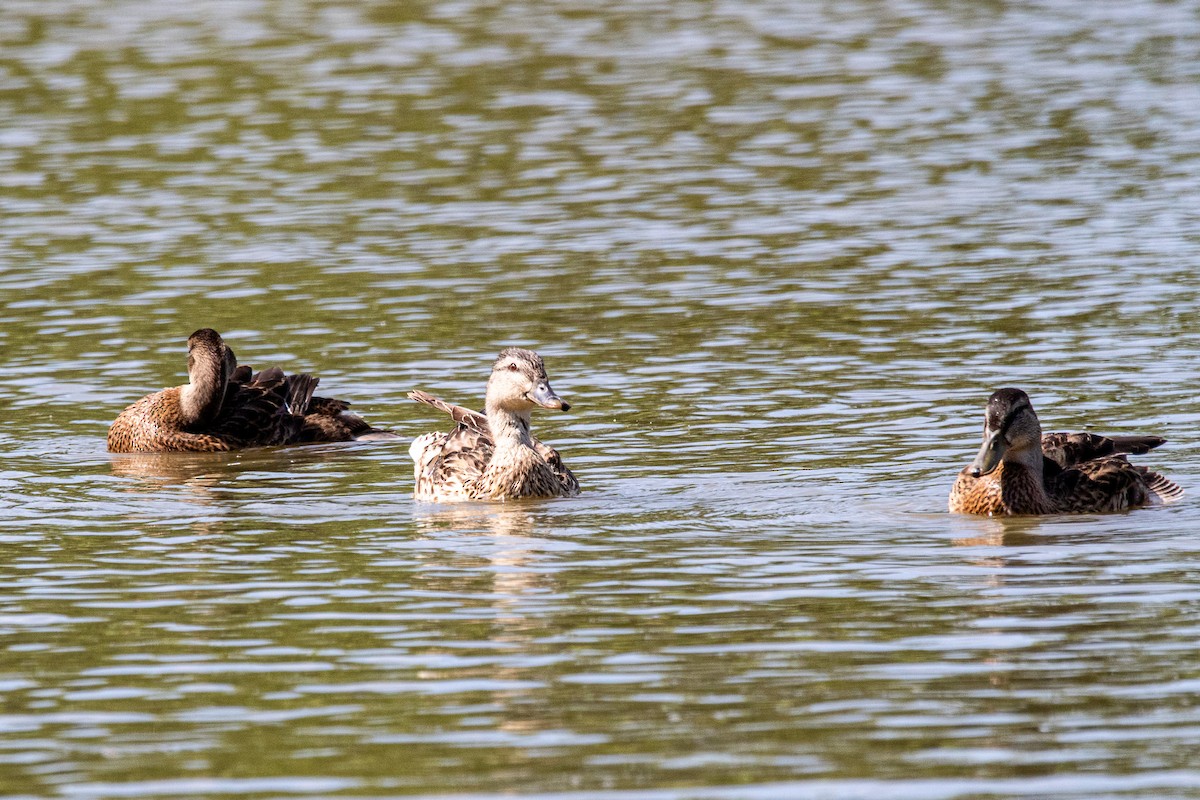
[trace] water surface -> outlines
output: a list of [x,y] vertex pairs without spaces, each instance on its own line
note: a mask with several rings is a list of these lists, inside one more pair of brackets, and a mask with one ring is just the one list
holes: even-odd
[[[1200,478],[1195,264],[1200,263],[1200,17],[1187,3],[943,2],[340,3],[323,0],[200,4],[17,0],[0,5],[0,503],[0,787],[6,795],[80,798],[391,796],[671,799],[1200,797],[1198,686]],[[187,334],[215,326],[247,363],[307,371],[405,441],[266,450],[219,456],[111,456],[103,451],[107,423],[138,395],[183,381]],[[952,477],[974,453],[987,394],[1005,384],[1028,390],[1048,429],[1159,433],[1171,442],[1144,458],[1193,492],[1182,504],[1123,515],[1012,521],[950,517],[944,507]],[[537,433],[560,448],[586,489],[578,500],[446,507],[414,504],[406,438],[446,424],[404,397],[414,387],[477,406],[492,357],[509,343],[537,348],[572,413],[536,418]]]

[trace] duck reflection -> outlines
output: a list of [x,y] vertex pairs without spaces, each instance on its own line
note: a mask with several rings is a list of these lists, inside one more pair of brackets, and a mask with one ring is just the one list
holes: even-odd
[[954,546],[993,546],[1020,547],[1044,543],[1044,536],[1036,534],[1039,526],[1035,520],[1015,520],[1011,518],[997,518],[988,521],[986,528],[975,535],[951,539]]
[[[345,458],[347,449],[356,445],[328,444],[303,447],[267,448],[229,453],[141,453],[112,455],[109,462],[112,476],[125,479],[115,485],[113,500],[125,508],[124,515],[135,522],[169,519],[174,527],[187,527],[199,534],[219,533],[226,530],[230,516],[238,510],[238,504],[231,502],[235,485],[249,472],[285,475],[309,464]],[[181,525],[180,519],[193,518],[189,524]]]
[[[548,607],[560,593],[555,571],[546,567],[550,544],[545,537],[546,523],[538,511],[542,504],[509,503],[503,504],[460,503],[416,508],[414,518],[418,532],[427,539],[442,539],[453,533],[453,542],[446,544],[463,556],[482,556],[488,562],[485,568],[472,564],[472,572],[481,573],[490,568],[490,590],[487,601],[493,612],[488,639],[512,652],[537,652],[544,647],[538,643],[557,632],[556,618]],[[514,734],[532,734],[554,727],[553,715],[538,698],[543,696],[543,690],[535,688],[505,688],[491,691],[492,700],[507,710],[496,724],[499,730]],[[531,676],[530,667],[490,663],[479,675],[494,679],[515,681],[542,680],[544,675]]]
[[[118,454],[112,458],[111,467],[113,476],[139,479],[155,486],[198,483],[204,485],[211,485],[221,472],[233,472],[231,466],[237,460],[224,453],[182,454],[166,453]],[[128,490],[138,489],[139,484],[130,484]]]
[[129,485],[128,490],[135,491],[149,486],[153,488],[174,485],[197,486],[212,486],[224,480],[232,480],[249,469],[258,471],[279,472],[293,469],[299,464],[317,463],[345,457],[348,446],[336,444],[285,448],[268,448],[230,453],[134,453],[113,455],[110,462],[113,476],[141,479],[139,483]]
[[148,454],[116,455],[111,462],[111,473],[117,477],[137,479],[121,486],[119,492],[131,494],[152,494],[166,489],[178,487],[187,490],[189,500],[208,505],[216,501],[214,489],[224,483],[236,469],[237,460],[226,454]]
[[[533,510],[521,504],[494,504],[459,503],[439,506],[419,507],[414,511],[414,521],[420,535],[431,538],[450,533],[480,536],[473,544],[482,545],[483,553],[492,566],[492,584],[496,608],[508,609],[519,605],[521,599],[532,591],[546,591],[544,574],[528,568],[537,561],[543,549],[541,540],[533,538],[539,526]],[[503,622],[517,622],[516,617],[497,620]]]

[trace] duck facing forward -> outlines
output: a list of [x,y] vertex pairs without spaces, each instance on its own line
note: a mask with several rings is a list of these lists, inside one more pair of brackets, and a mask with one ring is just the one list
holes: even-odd
[[450,433],[431,433],[419,436],[409,449],[415,464],[415,499],[436,502],[470,500],[505,500],[526,497],[565,497],[579,494],[579,483],[555,450],[531,436],[531,410],[538,407],[566,411],[571,407],[552,390],[541,357],[533,351],[510,347],[501,352],[488,379],[484,414],[447,403],[420,390],[409,393],[410,398],[450,414],[459,425]]
[[1128,462],[1127,454],[1143,454],[1167,441],[1155,436],[1104,437],[1092,434],[1042,434],[1040,424],[1027,395],[1021,390],[1009,388],[993,392],[987,404],[982,445],[974,461],[960,472],[949,495],[949,512],[985,515],[1027,515],[1112,512],[1179,500],[1184,490],[1165,476]]
[[251,447],[299,443],[341,441],[389,434],[385,431],[375,429],[359,417],[346,412],[349,402],[312,396],[319,379],[307,374],[285,375],[278,366],[254,374],[249,366],[237,364],[236,356],[215,330],[206,328],[194,332],[188,340],[188,384],[147,395],[124,409],[108,430],[108,451],[122,453],[175,452],[222,452]]

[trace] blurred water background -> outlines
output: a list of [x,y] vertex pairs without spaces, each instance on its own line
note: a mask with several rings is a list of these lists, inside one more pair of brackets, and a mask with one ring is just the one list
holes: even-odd
[[[0,23],[0,792],[11,797],[109,798],[495,795],[564,800],[1200,797],[1200,447],[1198,302],[1200,298],[1200,15],[1194,3],[928,0],[346,1],[4,0]],[[134,398],[185,379],[185,338],[204,325],[220,329],[245,363],[319,373],[323,389],[407,437],[448,424],[404,397],[414,387],[475,407],[496,351],[512,343],[539,349],[571,414],[536,417],[536,432],[561,450],[586,489],[579,500],[438,508],[414,504],[407,441],[255,451],[227,456],[112,457],[103,451],[106,426]],[[944,503],[955,472],[974,455],[987,394],[1009,384],[1029,391],[1047,429],[1163,434],[1171,443],[1142,458],[1192,490],[1182,504],[1110,517],[1007,521],[950,517]]]

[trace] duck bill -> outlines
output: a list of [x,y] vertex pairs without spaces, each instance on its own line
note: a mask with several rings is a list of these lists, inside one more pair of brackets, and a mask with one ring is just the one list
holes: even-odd
[[538,385],[531,395],[531,399],[538,405],[544,408],[565,411],[570,410],[570,405],[556,394],[547,382]]
[[970,467],[970,474],[974,477],[980,477],[994,471],[999,465],[1007,448],[1007,443],[999,431],[986,435],[978,453]]

